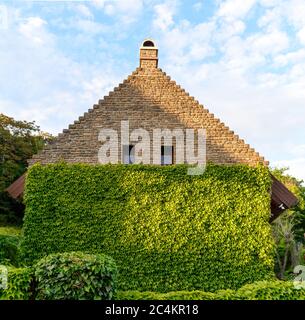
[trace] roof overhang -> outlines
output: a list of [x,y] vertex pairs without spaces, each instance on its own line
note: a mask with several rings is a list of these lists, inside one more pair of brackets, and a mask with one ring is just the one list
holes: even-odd
[[291,208],[297,205],[298,204],[298,200],[296,196],[290,191],[286,188],[287,187],[272,175],[271,176],[272,180],[271,201],[271,216],[270,221],[272,222],[274,220],[286,210]]
[[17,199],[22,196],[22,195],[24,191],[25,181],[26,173],[25,173],[21,176],[10,185],[6,190],[10,195],[12,198]]

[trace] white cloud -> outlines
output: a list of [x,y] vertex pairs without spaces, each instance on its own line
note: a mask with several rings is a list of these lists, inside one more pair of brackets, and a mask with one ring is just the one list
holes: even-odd
[[304,45],[305,47],[305,25],[297,34],[297,36],[302,45]]
[[285,5],[283,5],[283,13],[296,29],[302,28],[305,24],[305,2],[302,0],[292,0],[288,1],[285,1]]
[[275,54],[280,52],[288,48],[289,44],[289,38],[287,34],[278,30],[274,30],[270,32],[265,34],[263,33],[259,33],[249,37],[246,41],[248,46],[251,46],[247,49],[250,51],[259,53],[264,55]]
[[263,26],[276,26],[278,27],[284,22],[289,24],[297,31],[301,29],[305,26],[305,4],[304,0],[294,0],[264,1],[260,1],[261,4],[269,2],[270,3],[269,8],[262,17],[259,18],[258,25],[262,27]]
[[216,31],[213,39],[217,41],[218,45],[220,45],[224,42],[228,41],[233,37],[239,35],[240,35],[244,32],[246,27],[245,23],[241,20],[235,20],[229,21],[220,19],[218,20],[218,24],[217,33]]
[[47,23],[47,22],[39,17],[30,17],[26,19],[26,21],[20,24],[19,29],[20,33],[27,38],[30,42],[41,45],[51,40],[52,36],[46,32],[45,27]]
[[89,6],[87,6],[83,4],[80,4],[74,7],[75,11],[79,13],[85,17],[89,18],[93,18],[93,14],[92,13],[88,7]]
[[127,24],[135,22],[141,13],[143,9],[143,0],[130,0],[126,1],[110,0],[93,0],[93,4],[98,8],[104,10],[105,14],[116,17],[117,18],[123,23]]
[[279,6],[282,2],[283,4],[283,0],[261,0],[259,1],[260,5],[261,5],[265,7],[270,7]]
[[173,19],[176,12],[177,6],[177,2],[173,0],[169,0],[161,4],[158,4],[154,6],[155,15],[153,23],[154,28],[158,30],[164,31],[166,30],[174,24],[174,19]]
[[275,66],[284,67],[291,63],[293,64],[301,62],[305,60],[305,49],[298,49],[300,50],[293,51],[285,54],[281,54],[274,57],[274,64]]
[[105,5],[104,9],[106,14],[111,16],[115,14],[116,12],[115,6],[112,4],[108,4],[106,5]]
[[279,28],[282,22],[283,9],[281,5],[280,5],[268,10],[259,18],[257,23],[260,28],[264,27]]
[[228,20],[231,20],[243,18],[246,16],[256,3],[256,0],[227,0],[223,2],[221,2],[217,15],[218,16],[224,18]]
[[214,31],[215,26],[214,22],[203,23],[193,26],[188,22],[184,21],[179,25],[166,32],[163,32],[162,37],[160,41],[160,45],[166,53],[166,59],[170,61],[177,66],[181,65],[185,65],[192,62],[196,61],[200,61],[204,59],[213,54],[213,48],[211,45],[210,41]]

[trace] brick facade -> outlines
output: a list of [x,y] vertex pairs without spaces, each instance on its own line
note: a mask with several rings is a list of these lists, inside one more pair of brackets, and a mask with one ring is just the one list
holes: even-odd
[[177,84],[158,67],[158,49],[154,47],[147,48],[143,45],[140,50],[140,66],[122,83],[90,109],[82,116],[59,135],[52,144],[46,146],[44,150],[30,160],[30,164],[37,162],[45,164],[63,160],[67,162],[98,163],[98,151],[102,144],[98,140],[100,128],[108,128],[120,130],[122,120],[129,120],[130,129],[143,128],[149,131],[151,135],[154,128],[182,129],[189,128],[197,129],[204,128],[207,134],[207,160],[219,164],[243,163],[253,165],[258,163],[269,164],[257,152],[248,145],[196,100]]

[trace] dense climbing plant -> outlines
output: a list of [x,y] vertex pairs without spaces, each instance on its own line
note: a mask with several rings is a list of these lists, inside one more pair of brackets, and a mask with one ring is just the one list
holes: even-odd
[[187,166],[181,165],[164,167],[136,165],[103,165],[67,164],[61,163],[44,166],[37,164],[30,168],[27,178],[25,195],[26,209],[24,228],[24,237],[21,247],[24,256],[30,263],[50,253],[81,250],[87,252],[108,254],[113,257],[117,264],[119,272],[118,285],[121,290],[147,290],[163,292],[174,290],[186,290],[201,289],[207,291],[230,288],[235,289],[245,284],[273,277],[273,262],[274,245],[269,223],[270,211],[270,195],[271,181],[268,169],[262,166],[250,167],[243,165],[225,166],[209,165],[202,176],[187,176]]

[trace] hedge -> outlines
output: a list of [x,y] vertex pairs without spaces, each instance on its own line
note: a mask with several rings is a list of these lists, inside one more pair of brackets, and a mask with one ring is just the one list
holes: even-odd
[[161,167],[157,166],[129,165],[93,165],[60,163],[43,166],[37,164],[31,167],[27,176],[25,195],[26,208],[24,226],[24,236],[20,247],[27,262],[32,263],[46,254],[69,251],[101,252],[113,257],[119,268],[119,290],[132,290],[166,292],[180,290],[203,290],[212,292],[221,289],[236,289],[247,283],[273,278],[273,255],[274,245],[269,224],[271,179],[267,168],[262,166],[250,167],[243,165],[224,166],[218,165],[209,165],[202,176],[187,176],[187,166],[182,165]]
[[236,291],[230,290],[221,290],[214,293],[199,291],[184,291],[164,293],[131,291],[119,291],[114,299],[119,300],[305,300],[305,289],[298,289],[294,287],[293,282],[275,281],[262,281],[260,282],[256,282],[252,284],[248,284]]
[[116,290],[117,268],[112,258],[101,254],[97,255],[86,254],[81,252],[68,252],[70,253],[53,254],[41,259],[35,266],[36,298],[44,300],[111,300]]

